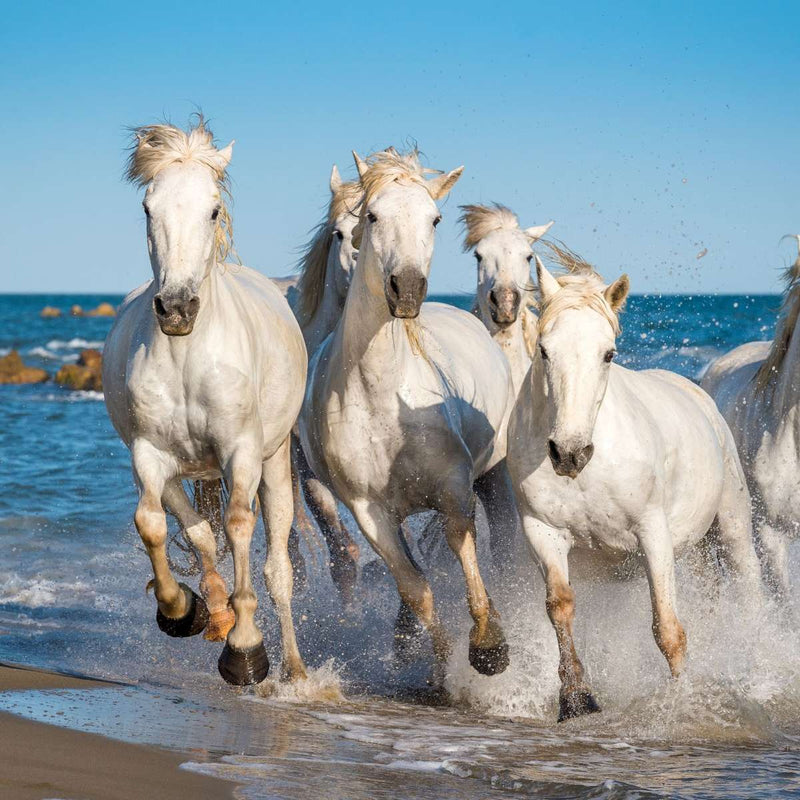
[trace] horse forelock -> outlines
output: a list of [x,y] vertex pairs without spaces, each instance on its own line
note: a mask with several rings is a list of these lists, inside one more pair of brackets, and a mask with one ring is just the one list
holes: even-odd
[[561,289],[545,300],[540,300],[540,311],[538,323],[538,333],[541,334],[551,327],[557,316],[567,310],[577,310],[588,308],[603,316],[611,326],[616,337],[621,331],[618,314],[613,310],[604,295],[605,285],[598,274],[584,275],[567,274],[556,277]]
[[329,251],[332,244],[336,220],[347,213],[357,214],[362,192],[361,184],[357,181],[343,183],[333,192],[325,218],[315,229],[297,265],[300,275],[297,285],[299,297],[298,313],[303,324],[309,322],[318,309],[324,295]]
[[213,142],[213,134],[206,126],[203,114],[197,114],[197,124],[186,131],[167,123],[141,126],[132,129],[133,139],[126,165],[125,176],[128,181],[139,187],[147,186],[165,168],[178,163],[198,163],[211,171],[220,190],[220,206],[215,234],[216,258],[218,263],[224,262],[231,253],[235,255],[232,220],[225,198],[230,198],[229,180],[225,168],[221,166],[219,151]]
[[786,269],[783,276],[786,286],[784,297],[774,339],[766,358],[759,368],[754,377],[757,391],[763,391],[770,383],[772,378],[778,374],[788,351],[800,314],[800,236],[798,236],[798,255],[794,263]]
[[496,202],[489,206],[477,204],[459,206],[462,211],[459,221],[465,229],[465,236],[463,247],[465,252],[476,246],[480,241],[491,233],[498,230],[520,230],[517,216],[508,208]]
[[414,184],[427,187],[425,176],[426,172],[419,160],[419,153],[417,149],[404,153],[398,151],[392,148],[369,155],[366,160],[367,168],[361,178],[361,186],[363,190],[362,215],[366,212],[366,206],[384,189],[391,183],[396,182],[403,184]]

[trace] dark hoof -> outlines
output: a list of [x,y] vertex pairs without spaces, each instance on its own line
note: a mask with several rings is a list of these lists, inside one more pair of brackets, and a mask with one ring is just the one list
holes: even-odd
[[601,709],[592,695],[588,690],[583,689],[565,693],[561,695],[558,721],[562,722],[569,719],[588,714],[601,712]]
[[470,643],[469,650],[469,662],[474,669],[481,674],[491,676],[502,673],[506,670],[510,663],[508,647],[507,643],[504,641],[495,646],[486,648],[476,646]]
[[399,610],[394,629],[394,651],[395,657],[401,664],[406,665],[412,663],[419,658],[425,629],[409,606],[403,603]]
[[190,599],[188,612],[182,617],[174,619],[165,616],[159,608],[156,617],[157,623],[161,631],[172,637],[179,638],[191,637],[201,633],[205,628],[209,620],[209,612],[205,601],[186,585],[181,582],[180,587]]
[[218,663],[219,672],[226,682],[234,685],[243,686],[259,683],[267,677],[269,669],[269,662],[263,642],[253,648],[244,651],[236,650],[226,644],[220,656]]

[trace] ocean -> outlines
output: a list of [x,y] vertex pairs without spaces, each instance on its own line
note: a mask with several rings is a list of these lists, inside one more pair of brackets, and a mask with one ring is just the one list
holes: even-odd
[[[493,679],[477,675],[466,662],[469,623],[457,562],[438,564],[429,573],[442,617],[455,642],[446,682],[452,701],[446,708],[432,705],[425,690],[426,661],[399,669],[392,659],[392,628],[398,604],[395,588],[363,539],[358,603],[347,614],[339,607],[317,541],[304,542],[310,585],[293,603],[300,647],[312,671],[307,685],[297,689],[272,681],[243,691],[226,686],[215,669],[220,646],[198,638],[175,641],[158,632],[153,597],[145,592],[150,566],[132,522],[136,499],[127,452],[110,425],[100,393],[72,392],[51,382],[32,386],[0,386],[0,659],[125,681],[121,690],[0,693],[0,709],[121,739],[211,754],[212,762],[187,767],[241,779],[243,798],[613,798],[787,798],[800,796],[800,596],[794,595],[783,610],[741,608],[723,587],[710,587],[688,562],[678,564],[679,613],[688,633],[689,653],[686,674],[673,681],[651,635],[647,583],[641,573],[619,583],[577,582],[576,642],[604,713],[557,725],[557,648],[544,608],[542,579],[530,560],[522,559],[513,575],[502,579],[490,568],[483,540],[480,553],[485,576],[503,619],[511,648],[511,668]],[[633,296],[623,316],[618,362],[635,369],[663,367],[697,379],[713,358],[742,342],[773,337],[779,296]],[[26,362],[54,372],[89,346],[100,348],[112,322],[102,318],[39,318],[41,307],[120,303],[119,296],[0,295],[0,355],[17,348]],[[253,547],[254,580],[260,595],[259,618],[273,665],[280,663],[277,623],[261,579],[264,534],[257,529]],[[468,308],[471,296],[431,297]]]

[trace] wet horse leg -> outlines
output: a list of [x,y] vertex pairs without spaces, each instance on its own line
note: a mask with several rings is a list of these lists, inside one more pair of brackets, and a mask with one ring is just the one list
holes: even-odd
[[255,524],[253,504],[261,475],[261,459],[259,450],[253,442],[243,442],[226,458],[219,458],[223,465],[227,484],[231,489],[224,520],[224,526],[233,557],[234,569],[234,586],[230,601],[235,613],[235,624],[228,634],[225,646],[219,660],[219,671],[227,682],[238,685],[246,685],[260,682],[268,675],[269,664],[261,633],[254,620],[258,599],[252,585],[250,565],[250,547]]
[[527,515],[523,519],[523,529],[533,552],[544,572],[546,585],[546,609],[557,638],[559,653],[559,663],[558,672],[561,683],[559,702],[559,722],[585,714],[601,711],[584,678],[584,669],[574,646],[573,631],[575,596],[569,583],[568,556],[570,546],[566,532],[555,529]]
[[188,500],[179,480],[174,479],[166,484],[162,497],[169,510],[177,517],[185,532],[187,538],[200,554],[202,569],[200,589],[208,608],[210,617],[203,637],[210,641],[225,641],[228,633],[235,623],[235,616],[229,602],[228,591],[224,580],[217,570],[216,541],[209,522],[196,511]]
[[500,618],[493,606],[480,574],[475,543],[475,531],[474,516],[465,517],[457,515],[448,515],[445,519],[445,534],[449,545],[460,561],[466,581],[468,605],[474,624],[470,633],[469,656],[470,663],[475,670],[484,675],[495,675],[503,672],[509,665],[508,647],[500,622]]
[[282,676],[292,681],[306,677],[306,670],[297,645],[291,607],[293,584],[293,572],[289,556],[288,545],[293,516],[293,506],[290,441],[288,437],[274,455],[263,464],[259,495],[266,534],[268,538],[268,553],[264,569],[265,580],[279,617],[282,637]]
[[187,586],[177,582],[170,570],[166,551],[167,533],[167,523],[162,501],[162,495],[167,480],[171,478],[175,467],[169,456],[159,451],[143,438],[133,441],[131,448],[133,469],[140,492],[140,496],[134,518],[135,524],[152,564],[154,592],[158,603],[157,621],[160,628],[169,635],[179,637],[196,635],[203,630],[208,619],[208,611],[204,601]]

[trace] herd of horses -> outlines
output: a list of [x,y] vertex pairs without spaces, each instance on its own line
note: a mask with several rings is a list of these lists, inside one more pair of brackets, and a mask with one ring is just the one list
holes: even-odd
[[[440,684],[452,649],[426,577],[412,556],[402,524],[412,514],[433,509],[439,531],[462,566],[470,615],[469,662],[476,671],[489,676],[505,671],[510,658],[501,618],[482,579],[476,548],[476,497],[486,510],[492,559],[510,560],[521,530],[545,577],[547,610],[559,645],[560,720],[599,710],[573,643],[574,593],[570,583],[570,553],[613,564],[634,555],[642,558],[650,585],[654,637],[674,676],[682,672],[687,640],[676,612],[675,555],[704,543],[713,545],[712,573],[729,577],[749,603],[787,594],[787,543],[800,519],[798,453],[800,438],[800,345],[793,334],[800,308],[800,257],[793,267],[775,341],[746,344],[713,363],[700,387],[675,373],[659,370],[631,371],[613,363],[620,316],[630,286],[625,275],[609,285],[585,262],[557,241],[542,239],[552,223],[524,229],[504,206],[462,205],[466,247],[477,260],[478,283],[473,313],[425,300],[441,200],[453,189],[464,168],[441,172],[423,168],[416,153],[389,149],[355,160],[359,179],[346,183],[333,167],[329,210],[303,256],[299,279],[287,294],[275,281],[229,260],[233,229],[225,201],[232,144],[218,150],[202,119],[187,131],[163,123],[136,129],[127,178],[143,189],[152,279],[127,296],[105,345],[103,375],[108,413],[131,454],[139,498],[134,521],[151,561],[159,627],[168,634],[225,641],[218,668],[226,681],[242,686],[264,680],[270,667],[255,616],[257,597],[251,582],[250,547],[259,506],[269,541],[263,573],[282,628],[282,677],[301,680],[307,673],[296,640],[291,606],[294,576],[291,552],[294,516],[310,511],[329,547],[331,575],[344,604],[356,591],[358,548],[338,514],[342,502],[393,576],[402,602],[395,626],[396,649],[429,634],[435,657],[433,681]],[[206,483],[223,479],[227,494],[222,525],[233,558],[234,583],[231,595],[217,568],[217,543],[208,514],[188,497],[183,480]],[[177,518],[202,567],[199,594],[174,577],[168,553],[167,510]],[[532,248],[538,240],[559,269],[551,273]]]

